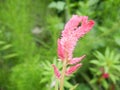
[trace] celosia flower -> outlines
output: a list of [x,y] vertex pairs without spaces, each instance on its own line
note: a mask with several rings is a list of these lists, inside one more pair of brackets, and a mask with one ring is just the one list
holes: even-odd
[[55,76],[59,79],[60,77],[60,73],[56,66],[53,64],[52,65],[54,69]]
[[83,56],[82,56],[78,58],[74,58],[71,60],[70,60],[69,64],[76,64],[82,60],[85,56],[84,54]]
[[[58,39],[58,56],[60,60],[60,61],[64,62],[66,59],[67,65],[71,65],[75,64],[77,65],[72,66],[68,68],[70,69],[67,69],[66,74],[67,75],[69,75],[76,71],[81,65],[82,64],[77,64],[78,63],[86,56],[84,55],[80,57],[74,58],[73,57],[73,52],[77,42],[79,38],[83,37],[86,33],[90,31],[94,25],[94,21],[93,20],[89,20],[88,22],[88,18],[87,16],[83,16],[73,15],[71,19],[69,20],[65,26],[64,31],[63,29],[61,37],[62,38]],[[60,74],[57,73],[60,72],[56,69],[55,68],[56,68],[54,64],[53,66],[54,66],[54,70],[56,77],[58,77],[59,79],[60,75]]]
[[68,76],[77,70],[82,64],[77,64],[74,66],[72,66],[67,69],[65,73],[67,76]]

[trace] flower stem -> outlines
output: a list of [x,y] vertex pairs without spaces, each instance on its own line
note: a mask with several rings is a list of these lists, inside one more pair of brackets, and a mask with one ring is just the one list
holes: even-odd
[[59,90],[58,87],[58,81],[56,79],[55,90]]
[[64,80],[66,68],[67,64],[67,60],[66,59],[63,63],[62,76],[61,74],[60,85],[60,90],[63,90],[64,84]]
[[71,12],[70,8],[71,10],[70,5],[70,0],[65,0],[66,4],[65,13],[66,18],[65,16],[66,20],[66,23],[70,17],[71,13]]

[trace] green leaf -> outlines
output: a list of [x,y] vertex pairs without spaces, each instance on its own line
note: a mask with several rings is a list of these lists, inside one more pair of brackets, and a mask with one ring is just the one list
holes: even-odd
[[48,7],[51,8],[56,8],[56,2],[51,2]]
[[89,69],[93,72],[97,72],[98,70],[95,68],[91,68]]
[[108,58],[109,58],[110,54],[110,51],[108,47],[107,47],[105,51],[105,57]]
[[98,79],[97,78],[93,78],[90,82],[92,84],[96,83]]
[[114,57],[114,61],[117,62],[115,63],[120,62],[120,54],[118,54]]
[[57,4],[57,8],[59,11],[63,11],[64,10],[65,2],[61,1],[58,1]]
[[83,83],[79,85],[75,90],[91,90],[89,86],[85,84],[83,84]]
[[52,72],[44,71],[42,74],[46,76],[49,75],[51,75]]
[[70,88],[74,86],[66,80],[65,81],[64,83],[65,87]]
[[120,70],[120,65],[113,65],[113,67],[111,68],[113,68],[117,71],[118,71],[119,74]]
[[75,90],[77,88],[78,84],[74,85],[74,86],[69,89],[71,90]]
[[104,86],[105,90],[109,89],[108,88],[108,82],[107,84],[106,80],[102,80],[102,85]]
[[118,36],[117,36],[114,38],[116,43],[117,44],[120,46],[120,37]]
[[97,65],[100,63],[98,60],[91,60],[90,63]]
[[61,1],[57,1],[59,2],[54,2],[50,3],[48,7],[51,8],[57,9],[59,11],[63,11],[65,6],[65,2]]
[[2,45],[6,43],[4,41],[0,41],[0,45]]
[[113,61],[115,56],[115,54],[112,50],[109,56],[110,60]]
[[96,74],[96,75],[100,76],[101,75],[101,71],[99,69]]
[[6,55],[2,58],[7,59],[8,59],[18,56],[18,54],[14,53],[12,54]]
[[95,54],[94,54],[98,59],[99,60],[104,61],[105,58],[103,54],[98,51],[97,50]]
[[[43,69],[47,71],[51,70],[50,69],[50,68],[44,61],[42,64],[42,67],[45,67]],[[52,69],[52,66],[51,67]]]
[[110,74],[110,78],[113,82],[115,84],[116,83],[116,79],[114,75],[112,74]]
[[45,62],[47,67],[50,67],[48,68],[52,67],[52,63],[51,65],[50,61],[45,60],[47,61]]
[[9,44],[4,46],[0,49],[2,50],[6,50],[12,47],[12,46],[13,45]]
[[99,0],[96,0],[92,1],[94,0],[89,0],[88,3],[89,6],[91,6],[97,3]]
[[49,81],[49,78],[45,77],[46,78],[41,78],[41,79],[40,83],[44,83]]

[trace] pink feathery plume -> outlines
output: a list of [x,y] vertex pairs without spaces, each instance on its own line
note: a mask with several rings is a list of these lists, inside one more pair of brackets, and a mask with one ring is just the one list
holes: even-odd
[[70,60],[69,64],[76,64],[80,62],[83,58],[85,58],[86,55],[84,55],[78,58],[74,58],[71,60]]
[[71,59],[72,61],[73,53],[74,49],[79,38],[84,36],[87,32],[89,32],[92,27],[93,27],[94,23],[94,21],[92,20],[88,21],[88,17],[86,16],[81,16],[73,15],[71,19],[69,20],[65,26],[64,30],[62,32],[62,36],[60,40],[59,38],[58,49],[58,57],[63,60],[66,58]]
[[66,72],[66,76],[68,76],[75,72],[81,65],[82,67],[82,64],[77,64],[74,66],[72,66],[69,68],[68,69]]
[[61,44],[60,39],[58,39],[58,58],[59,56],[60,60],[64,60],[65,56],[64,54],[64,50]]
[[61,75],[57,67],[53,64],[52,65],[54,69],[55,76],[59,79]]
[[[58,56],[61,62],[62,60],[62,62],[66,61],[66,67],[67,69],[68,65],[75,65],[70,67],[66,70],[65,74],[66,72],[66,75],[69,75],[75,72],[81,65],[82,64],[77,64],[86,56],[84,55],[80,57],[74,58],[73,57],[73,52],[78,40],[91,30],[94,25],[94,21],[92,20],[88,20],[88,17],[87,16],[83,16],[73,15],[72,17],[66,24],[63,31],[62,32],[61,38],[59,39],[58,40],[58,48],[57,50]],[[57,78],[60,78],[60,72],[58,70],[55,65],[52,65],[54,69],[54,72]]]

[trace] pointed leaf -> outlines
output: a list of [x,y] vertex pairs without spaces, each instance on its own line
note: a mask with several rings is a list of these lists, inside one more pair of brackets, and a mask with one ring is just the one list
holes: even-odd
[[90,63],[97,65],[100,63],[98,60],[91,60]]
[[110,54],[110,52],[109,48],[106,48],[105,53],[105,57],[108,58],[109,58]]
[[77,88],[78,84],[74,85],[74,86],[69,89],[71,90],[75,90]]
[[12,47],[12,46],[13,45],[9,44],[4,46],[0,49],[2,50],[6,50]]

